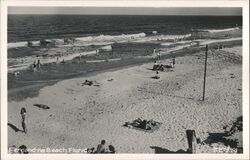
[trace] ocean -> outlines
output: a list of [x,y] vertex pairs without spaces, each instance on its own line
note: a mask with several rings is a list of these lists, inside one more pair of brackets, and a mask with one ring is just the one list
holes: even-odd
[[[70,60],[79,55],[95,54],[97,49],[110,50],[112,44],[117,43],[125,43],[130,42],[141,43],[154,42],[160,40],[165,40],[179,38],[185,38],[191,35],[191,30],[198,29],[214,32],[227,29],[234,28],[237,26],[242,26],[242,16],[146,16],[104,15],[8,15],[8,69],[13,71],[26,68],[38,58],[44,63],[48,63],[55,62],[56,56],[64,56],[64,60]],[[34,46],[39,46],[40,39],[53,40],[55,43],[57,48],[48,50],[27,47],[27,41],[31,41]],[[75,38],[75,41],[73,45],[65,45],[64,38]],[[89,50],[92,46],[93,50]]]
[[160,34],[175,35],[189,34],[191,29],[219,29],[230,28],[242,25],[242,16],[144,16],[106,15],[99,16],[97,15],[8,15],[8,42],[30,41],[39,40],[42,38],[50,39],[54,38],[77,37],[82,37],[104,35],[113,35],[130,34],[143,33],[150,35],[152,31],[156,31]]

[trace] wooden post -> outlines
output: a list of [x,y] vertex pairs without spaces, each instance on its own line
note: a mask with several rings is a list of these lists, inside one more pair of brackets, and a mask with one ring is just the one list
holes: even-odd
[[195,130],[186,130],[186,132],[188,143],[188,148],[187,152],[192,153],[196,153],[196,146],[197,142]]
[[205,62],[204,73],[204,77],[203,90],[203,100],[202,98],[203,102],[205,98],[205,87],[206,79],[206,75],[207,61],[207,55],[208,49],[208,45],[206,45],[206,49],[205,58]]

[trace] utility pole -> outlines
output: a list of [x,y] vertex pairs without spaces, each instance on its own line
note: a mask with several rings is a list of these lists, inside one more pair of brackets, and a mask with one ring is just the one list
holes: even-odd
[[206,49],[205,58],[205,62],[204,73],[204,77],[203,90],[203,100],[202,98],[203,102],[205,98],[205,88],[206,78],[206,74],[207,60],[207,55],[208,49],[208,45],[206,45]]

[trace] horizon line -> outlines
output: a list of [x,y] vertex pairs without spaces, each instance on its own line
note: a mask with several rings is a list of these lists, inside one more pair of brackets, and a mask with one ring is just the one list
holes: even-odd
[[192,14],[188,15],[184,15],[180,14],[181,15],[176,14],[172,15],[158,14],[40,14],[34,13],[30,14],[24,13],[20,14],[16,13],[9,13],[6,15],[79,15],[94,16],[193,16],[197,17],[206,16],[216,16],[220,17],[218,16],[225,17],[223,16],[236,17],[242,17],[242,15],[190,15]]

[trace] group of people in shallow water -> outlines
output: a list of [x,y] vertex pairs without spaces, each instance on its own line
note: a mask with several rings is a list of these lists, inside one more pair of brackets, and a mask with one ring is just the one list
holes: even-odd
[[87,149],[87,153],[94,154],[106,154],[104,153],[108,154],[106,153],[110,154],[114,154],[116,152],[114,146],[110,145],[109,145],[107,149],[106,147],[106,141],[104,140],[103,139],[99,145],[98,143],[96,150],[95,150],[94,146],[93,148],[89,148]]
[[33,72],[36,72],[38,68],[39,69],[41,67],[41,63],[39,59],[38,58],[37,62],[37,64],[35,60],[33,64],[32,63],[30,67]]
[[[41,63],[39,59],[36,61],[38,62],[34,61],[34,63],[30,65],[30,70],[34,72],[36,72],[40,67],[41,69]],[[15,78],[18,78],[20,76],[20,72],[19,71],[15,71],[14,74]],[[23,64],[23,59],[22,62]]]

